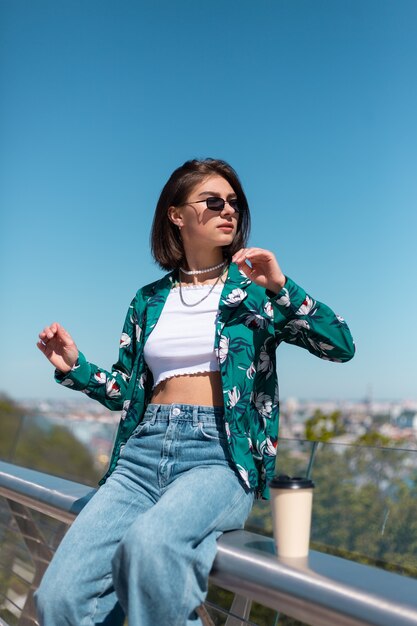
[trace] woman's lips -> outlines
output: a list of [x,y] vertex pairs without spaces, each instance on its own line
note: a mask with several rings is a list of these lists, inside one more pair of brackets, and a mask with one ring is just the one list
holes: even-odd
[[231,224],[222,224],[218,226],[218,228],[223,230],[232,231],[234,228],[235,227]]

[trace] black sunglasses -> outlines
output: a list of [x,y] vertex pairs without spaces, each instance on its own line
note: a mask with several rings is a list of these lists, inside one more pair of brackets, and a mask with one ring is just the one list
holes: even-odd
[[203,200],[185,203],[188,204],[201,203],[205,202],[207,209],[217,211],[221,211],[224,209],[226,202],[235,212],[239,212],[239,207],[237,198],[229,201],[225,201],[222,197],[212,196],[214,197],[208,197]]

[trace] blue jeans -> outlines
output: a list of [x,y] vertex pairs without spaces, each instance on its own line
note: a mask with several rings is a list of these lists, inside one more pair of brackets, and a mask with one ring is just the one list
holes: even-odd
[[253,492],[241,483],[231,464],[224,427],[222,408],[176,404],[168,405],[149,404],[143,419],[124,447],[115,470],[82,511],[66,534],[46,572],[35,597],[41,626],[122,626],[126,614],[130,626],[196,626],[202,623],[194,611],[206,597],[209,574],[216,554],[216,539],[225,531],[242,528],[253,504]]

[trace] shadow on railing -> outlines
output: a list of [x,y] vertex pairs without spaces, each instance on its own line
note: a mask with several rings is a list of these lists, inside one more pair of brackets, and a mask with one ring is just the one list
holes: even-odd
[[[406,626],[417,625],[417,580],[311,550],[308,560],[286,560],[276,558],[272,539],[246,530],[225,533],[218,542],[218,552],[210,578],[215,587],[235,593],[231,609],[214,605],[210,599],[206,604],[213,623],[234,626],[256,623],[263,626],[281,623],[295,624],[295,621],[284,621],[282,613],[312,626],[365,626]],[[9,625],[29,626],[35,624],[32,595],[39,582],[48,563],[68,526],[94,492],[91,487],[6,463],[0,463],[1,528],[0,617]],[[252,600],[271,610],[267,615],[255,617],[251,611]]]

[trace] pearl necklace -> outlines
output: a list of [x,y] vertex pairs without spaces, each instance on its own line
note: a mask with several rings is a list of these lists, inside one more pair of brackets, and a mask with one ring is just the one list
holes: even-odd
[[212,267],[211,267],[199,270],[193,270],[189,271],[182,268],[179,268],[181,272],[182,272],[187,275],[198,275],[206,273],[213,271],[222,267],[226,264],[226,261],[224,261]]

